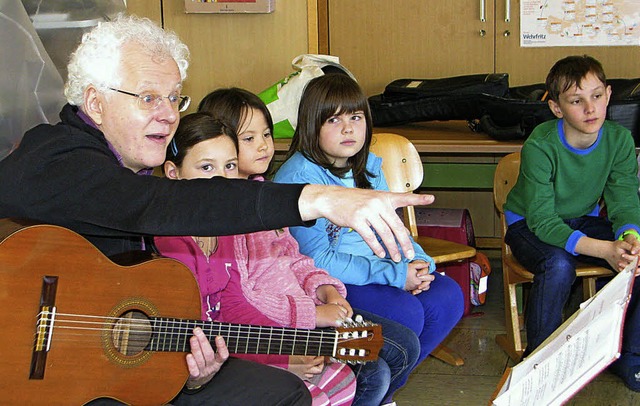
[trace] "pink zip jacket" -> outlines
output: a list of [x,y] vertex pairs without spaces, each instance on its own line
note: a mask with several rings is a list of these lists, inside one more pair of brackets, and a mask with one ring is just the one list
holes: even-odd
[[[346,288],[341,281],[329,275],[327,271],[315,267],[312,259],[300,253],[296,242],[287,229],[281,229],[234,236],[234,249],[243,295],[247,302],[279,325],[286,327],[307,328],[316,328],[316,305],[324,304],[317,298],[316,291],[320,285],[333,285],[344,298],[346,294]],[[231,292],[232,288],[228,286],[222,293],[222,306],[220,314],[221,320],[230,321],[237,320],[242,311],[240,302],[225,300],[238,292]]]

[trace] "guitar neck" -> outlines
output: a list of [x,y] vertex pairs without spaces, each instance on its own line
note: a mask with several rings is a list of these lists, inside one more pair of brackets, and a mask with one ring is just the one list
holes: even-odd
[[168,318],[152,318],[150,319],[151,331],[151,338],[146,350],[155,351],[190,352],[189,340],[195,327],[200,327],[207,336],[215,349],[214,340],[216,336],[222,336],[230,352],[238,354],[268,354],[293,355],[335,356],[337,341],[337,332],[332,329],[317,329],[313,330],[237,324]]

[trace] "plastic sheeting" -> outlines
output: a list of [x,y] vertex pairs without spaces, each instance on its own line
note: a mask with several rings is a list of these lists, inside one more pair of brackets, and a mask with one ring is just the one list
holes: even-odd
[[60,73],[65,82],[67,78],[67,67],[69,56],[75,49],[80,42],[83,34],[96,26],[102,21],[108,21],[121,12],[126,12],[126,3],[122,0],[21,0],[28,14],[45,49]]
[[2,75],[0,82],[0,159],[6,157],[18,144],[26,130],[38,124],[58,121],[58,114],[65,101],[63,94],[63,81],[58,71],[45,50],[20,0],[0,0],[0,71]]
[[126,11],[126,0],[0,0],[0,71],[3,75],[0,79],[0,160],[7,156],[19,143],[25,131],[41,123],[54,123],[58,121],[58,113],[66,101],[63,94],[63,82],[66,78],[66,66],[70,54],[81,40],[81,35],[102,21],[109,20],[119,13]]

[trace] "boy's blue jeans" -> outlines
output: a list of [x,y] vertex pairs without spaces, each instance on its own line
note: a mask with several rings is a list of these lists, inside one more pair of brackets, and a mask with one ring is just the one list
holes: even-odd
[[[516,259],[527,269],[535,275],[527,304],[526,321],[527,345],[525,355],[529,354],[563,323],[563,309],[569,298],[572,286],[576,278],[575,269],[577,260],[611,268],[604,259],[581,255],[574,256],[565,250],[545,243],[539,240],[526,224],[526,220],[521,220],[508,227],[504,240],[510,247]],[[626,315],[623,343],[623,352],[640,353],[640,314],[637,310],[639,284],[634,284],[633,294]],[[605,218],[586,216],[565,221],[572,229],[581,231],[591,238],[613,241],[614,237],[611,223]]]

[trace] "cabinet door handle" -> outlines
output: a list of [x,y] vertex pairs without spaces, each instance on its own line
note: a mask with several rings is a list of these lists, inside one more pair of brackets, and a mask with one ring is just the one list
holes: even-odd
[[480,20],[481,22],[485,22],[486,20],[486,0],[480,0]]
[[510,4],[510,0],[505,0],[505,17],[504,21],[506,22],[510,22],[510,8],[511,10]]

